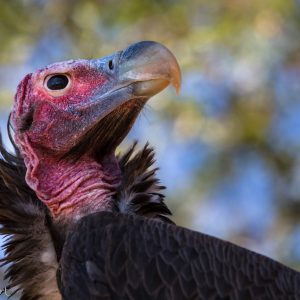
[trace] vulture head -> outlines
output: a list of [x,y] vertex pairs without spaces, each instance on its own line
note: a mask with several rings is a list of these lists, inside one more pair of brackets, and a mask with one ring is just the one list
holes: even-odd
[[162,90],[171,83],[178,92],[181,79],[180,71],[177,61],[171,52],[159,43],[144,41],[132,45],[125,49],[105,58],[88,60],[74,60],[52,64],[31,74],[28,74],[18,86],[11,121],[15,134],[15,141],[24,160],[26,168],[26,182],[39,198],[49,209],[54,219],[75,220],[93,211],[112,210],[115,204],[112,200],[124,180],[120,163],[115,154],[116,149],[128,132],[148,99]]

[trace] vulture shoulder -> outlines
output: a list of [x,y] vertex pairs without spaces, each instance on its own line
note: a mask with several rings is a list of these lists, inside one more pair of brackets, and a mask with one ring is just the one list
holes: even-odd
[[164,299],[206,299],[300,299],[300,274],[271,259],[227,242],[196,232],[159,221],[138,216],[100,212],[83,218],[69,234],[61,257],[58,276],[59,285],[64,299]]

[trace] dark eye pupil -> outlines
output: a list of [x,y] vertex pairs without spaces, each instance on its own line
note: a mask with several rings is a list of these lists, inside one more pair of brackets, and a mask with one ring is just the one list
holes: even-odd
[[65,75],[55,75],[48,79],[47,83],[47,87],[51,90],[59,90],[63,89],[67,86],[69,81],[67,76]]

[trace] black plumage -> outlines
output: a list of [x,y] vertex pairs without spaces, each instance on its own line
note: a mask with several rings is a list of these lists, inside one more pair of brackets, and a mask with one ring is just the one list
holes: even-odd
[[160,183],[156,176],[157,168],[151,168],[155,161],[154,158],[155,154],[153,148],[149,147],[148,142],[142,150],[133,155],[137,144],[136,141],[123,156],[119,157],[119,164],[122,174],[122,182],[114,197],[114,211],[126,214],[140,215],[161,220],[169,223],[173,223],[167,216],[172,214],[164,202],[164,196],[161,191],[165,189]]
[[300,274],[268,258],[232,244],[206,235],[169,224],[136,216],[100,212],[83,218],[70,233],[67,238],[60,263],[59,283],[64,299],[146,299],[176,299],[180,300],[203,299],[300,299]]

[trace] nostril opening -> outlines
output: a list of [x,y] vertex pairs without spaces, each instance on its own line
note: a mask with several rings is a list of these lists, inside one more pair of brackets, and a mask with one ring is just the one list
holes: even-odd
[[110,70],[113,70],[114,68],[114,64],[112,60],[109,60],[109,61],[108,65]]

